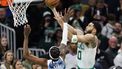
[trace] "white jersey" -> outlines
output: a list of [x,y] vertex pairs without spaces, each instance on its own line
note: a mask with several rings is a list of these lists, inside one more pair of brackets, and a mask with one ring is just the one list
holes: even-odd
[[67,55],[66,53],[65,59],[66,69],[76,68],[77,66],[77,55],[73,55],[69,53]]
[[88,48],[86,44],[82,43],[78,43],[77,47],[78,45],[77,50],[77,60],[78,68],[84,68],[88,69],[89,68],[93,68],[95,63],[96,50],[97,46],[94,48]]

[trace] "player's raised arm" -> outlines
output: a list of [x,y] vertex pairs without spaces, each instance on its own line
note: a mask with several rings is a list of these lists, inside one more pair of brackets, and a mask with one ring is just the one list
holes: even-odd
[[[58,22],[62,29],[63,29],[63,24],[68,22],[69,18],[73,15],[73,10],[69,8],[68,9],[67,11],[65,8],[65,12],[63,17],[62,13],[57,12],[56,8],[52,8],[51,10],[53,11],[55,18]],[[72,27],[72,26],[68,24],[68,29],[71,33],[76,34],[76,29]]]
[[65,59],[66,51],[67,53],[67,48],[68,36],[68,28],[67,23],[62,24],[64,25],[63,28],[62,39],[61,43],[59,47],[61,54],[60,52],[60,56],[64,59]]
[[34,62],[41,65],[45,67],[47,67],[47,59],[43,58],[39,58],[31,54],[29,54],[28,47],[28,41],[29,35],[31,31],[31,29],[29,25],[26,25],[24,28],[24,37],[23,50],[23,54],[24,58],[29,60],[30,61]]

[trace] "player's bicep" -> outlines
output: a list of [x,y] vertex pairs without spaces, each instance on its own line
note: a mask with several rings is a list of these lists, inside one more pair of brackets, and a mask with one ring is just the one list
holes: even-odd
[[28,60],[41,65],[45,67],[47,67],[47,59],[43,58],[39,58],[33,55],[28,55],[30,56],[25,57],[27,60],[28,58]]

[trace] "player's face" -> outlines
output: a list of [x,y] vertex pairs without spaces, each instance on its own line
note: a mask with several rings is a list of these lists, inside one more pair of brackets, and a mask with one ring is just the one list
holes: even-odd
[[93,23],[89,23],[87,27],[86,28],[86,33],[91,33],[94,28],[94,24]]

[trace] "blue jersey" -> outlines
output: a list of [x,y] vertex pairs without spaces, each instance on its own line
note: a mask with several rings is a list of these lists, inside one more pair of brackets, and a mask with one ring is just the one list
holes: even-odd
[[48,60],[48,69],[65,69],[65,63],[64,62],[61,58],[56,61]]

